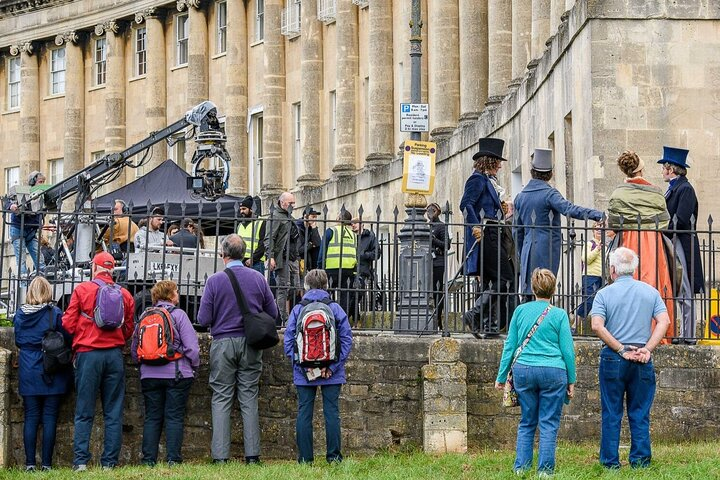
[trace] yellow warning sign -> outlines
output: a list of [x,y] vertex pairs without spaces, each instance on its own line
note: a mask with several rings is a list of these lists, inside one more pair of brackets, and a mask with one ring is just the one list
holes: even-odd
[[710,294],[710,309],[709,316],[705,325],[703,336],[703,339],[698,342],[698,344],[705,345],[720,345],[720,297],[718,289],[711,289]]

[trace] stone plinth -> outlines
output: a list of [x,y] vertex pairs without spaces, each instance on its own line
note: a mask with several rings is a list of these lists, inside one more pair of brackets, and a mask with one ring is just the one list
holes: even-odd
[[429,364],[422,367],[423,387],[423,444],[425,453],[465,453],[467,449],[468,424],[467,419],[467,366],[459,360],[460,343],[455,339],[442,338],[432,343],[429,349]]

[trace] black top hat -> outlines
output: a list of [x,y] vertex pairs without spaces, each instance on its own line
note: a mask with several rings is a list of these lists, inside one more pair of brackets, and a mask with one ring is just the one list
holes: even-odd
[[478,151],[472,157],[474,161],[481,156],[485,156],[498,159],[502,161],[507,161],[502,155],[505,141],[501,139],[485,137],[487,138],[480,138],[478,142]]

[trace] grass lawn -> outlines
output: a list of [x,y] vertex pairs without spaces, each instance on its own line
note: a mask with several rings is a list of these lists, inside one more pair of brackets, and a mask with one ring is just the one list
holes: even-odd
[[[513,451],[503,450],[484,450],[464,455],[429,456],[422,453],[384,453],[369,457],[352,457],[337,465],[328,465],[323,461],[319,461],[313,466],[301,466],[293,462],[283,461],[269,461],[260,466],[246,466],[242,463],[230,463],[225,465],[187,464],[171,468],[161,465],[152,469],[138,466],[120,468],[107,473],[95,468],[83,473],[74,473],[68,469],[61,469],[48,473],[35,473],[30,476],[19,470],[0,471],[0,479],[20,479],[37,478],[48,479],[109,478],[141,480],[162,479],[254,479],[275,480],[360,479],[405,480],[425,479],[438,480],[519,478],[512,473]],[[561,444],[558,450],[558,465],[555,478],[572,480],[601,478],[614,479],[688,479],[720,479],[720,442],[670,445],[654,445],[653,450],[653,466],[643,470],[633,470],[626,466],[628,449],[623,447],[620,454],[625,466],[619,471],[606,471],[597,464],[597,446]],[[523,478],[536,478],[534,472]]]

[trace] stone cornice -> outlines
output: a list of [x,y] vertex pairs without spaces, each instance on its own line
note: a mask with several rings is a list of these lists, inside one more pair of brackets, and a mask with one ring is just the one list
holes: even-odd
[[0,2],[0,19],[10,16],[17,16],[32,11],[70,3],[73,0],[4,0]]

